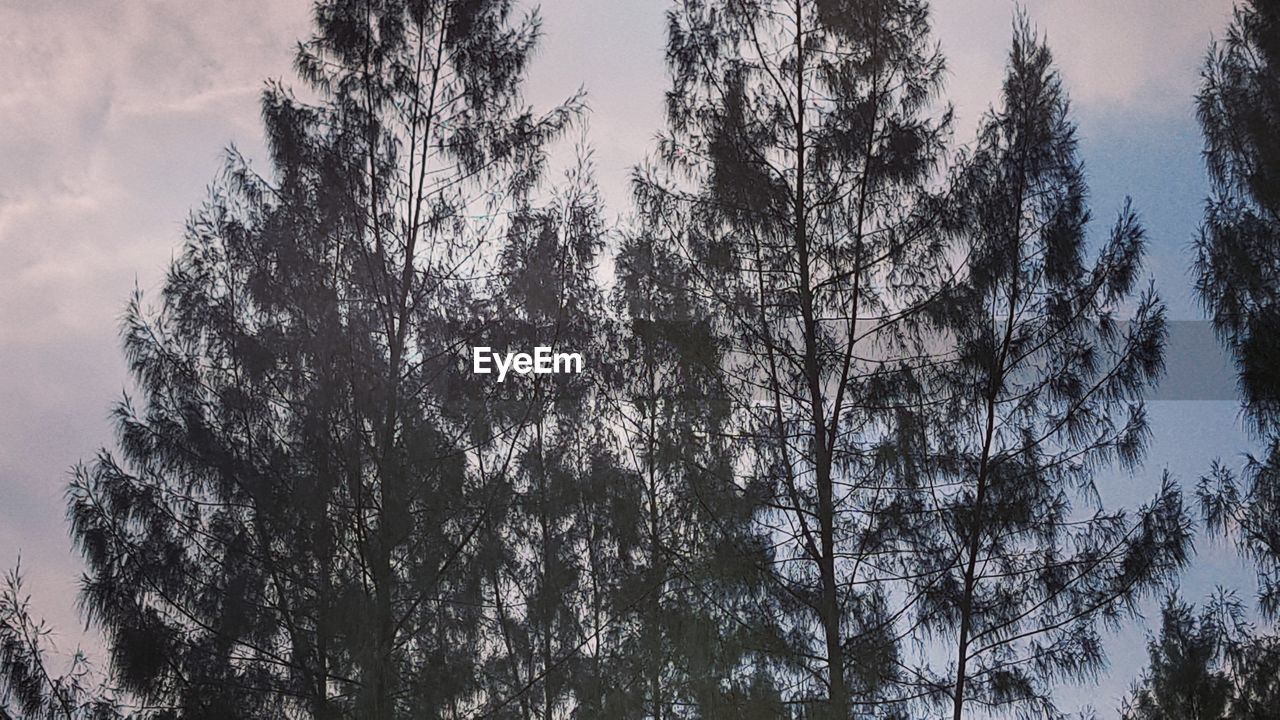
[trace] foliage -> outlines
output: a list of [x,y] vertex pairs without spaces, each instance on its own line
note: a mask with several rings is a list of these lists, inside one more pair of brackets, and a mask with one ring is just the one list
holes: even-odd
[[740,484],[756,502],[756,523],[771,550],[766,560],[771,595],[748,620],[778,639],[767,647],[772,672],[797,717],[900,713],[898,633],[890,594],[870,558],[899,550],[901,518],[884,474],[913,462],[911,413],[912,363],[903,362],[919,339],[916,306],[925,302],[944,263],[939,235],[929,231],[927,185],[940,165],[949,116],[931,108],[942,82],[943,63],[930,39],[927,7],[924,2],[799,0],[763,2],[685,0],[669,12],[668,129],[660,140],[657,162],[637,179],[640,214],[680,222],[665,239],[688,273],[674,277],[705,301],[726,354],[724,387],[734,415],[727,431],[738,443]]
[[260,177],[234,153],[209,202],[192,216],[183,250],[170,269],[157,310],[135,298],[125,322],[124,346],[142,403],[126,398],[116,410],[120,448],[79,469],[69,495],[73,534],[89,564],[82,600],[90,619],[105,630],[118,680],[158,717],[442,717],[497,702],[477,670],[493,651],[485,627],[487,536],[497,530],[510,484],[470,462],[477,444],[511,427],[484,412],[461,356],[472,339],[491,329],[466,319],[482,317],[474,280],[491,271],[495,243],[539,176],[543,143],[561,132],[577,111],[574,103],[538,117],[519,103],[519,82],[539,29],[536,15],[520,20],[507,0],[383,1],[317,3],[315,35],[298,49],[297,69],[319,100],[309,105],[275,84],[263,94],[263,117],[271,154],[272,177]]
[[53,630],[47,623],[34,617],[30,609],[30,597],[24,592],[21,561],[6,574],[0,593],[0,720],[120,720],[124,716],[110,689],[106,687],[84,653],[77,649],[61,673],[54,670],[51,661],[57,651],[52,642]]
[[[580,97],[539,116],[524,106],[519,89],[540,31],[536,13],[519,19],[513,0],[322,0],[296,62],[309,102],[272,83],[262,97],[271,172],[261,175],[235,152],[188,228],[155,307],[135,295],[122,334],[136,393],[116,407],[117,447],[78,468],[68,495],[72,535],[89,564],[81,598],[88,619],[106,632],[111,678],[147,718],[798,718],[833,720],[988,714],[1053,717],[1056,684],[1093,679],[1104,665],[1102,633],[1132,616],[1139,600],[1168,586],[1187,559],[1191,526],[1172,482],[1136,512],[1104,508],[1093,483],[1106,469],[1139,467],[1148,434],[1142,399],[1163,368],[1164,306],[1142,282],[1145,230],[1128,204],[1096,244],[1066,93],[1045,42],[1022,20],[1016,26],[1001,98],[966,152],[950,152],[950,111],[940,99],[945,71],[924,0],[675,0],[668,16],[668,116],[653,159],[634,173],[634,214],[619,232],[607,226],[588,149],[559,185],[544,183],[547,150],[583,113]],[[1237,698],[1271,698],[1267,680],[1219,668],[1242,660],[1210,642],[1213,627],[1170,604],[1164,656],[1189,655],[1209,692],[1230,678]],[[31,717],[56,717],[87,691],[43,674],[38,633],[4,646],[5,689]],[[485,379],[470,374],[473,346],[519,351],[543,345],[584,355],[587,373]],[[1263,559],[1270,526],[1261,471],[1245,499],[1228,484],[1204,497]],[[1206,226],[1202,287],[1212,307],[1260,306],[1234,298]],[[1223,194],[1245,173],[1230,159],[1214,175]],[[1263,202],[1234,191],[1223,206],[1260,215]],[[1172,665],[1163,658],[1148,676],[1156,698]],[[1208,99],[1202,118],[1229,117],[1230,102]],[[16,600],[5,627],[28,627]]]
[[1211,529],[1230,531],[1246,555],[1256,562],[1261,586],[1260,601],[1263,611],[1274,618],[1280,611],[1280,463],[1280,298],[1280,152],[1280,8],[1274,2],[1250,1],[1238,5],[1224,40],[1211,48],[1204,67],[1198,102],[1198,116],[1205,140],[1204,156],[1213,188],[1196,248],[1196,288],[1222,342],[1235,359],[1244,411],[1264,443],[1264,456],[1248,459],[1241,484],[1235,474],[1220,465],[1199,486]]
[[1124,720],[1260,720],[1272,716],[1280,700],[1280,650],[1274,640],[1256,636],[1244,618],[1244,608],[1233,595],[1219,591],[1199,612],[1175,596],[1168,597],[1163,606],[1160,634],[1148,642],[1149,667],[1126,701],[1121,713]]
[[900,575],[917,579],[920,623],[925,633],[945,640],[955,660],[938,680],[959,720],[966,705],[1054,716],[1053,688],[1058,682],[1094,679],[1105,665],[1101,632],[1135,613],[1138,599],[1170,584],[1188,560],[1192,528],[1177,487],[1166,478],[1158,496],[1132,514],[1103,507],[1094,481],[1105,468],[1137,468],[1149,434],[1142,396],[1155,383],[1163,367],[1164,307],[1151,288],[1139,291],[1145,232],[1127,202],[1095,253],[1089,252],[1087,190],[1066,95],[1048,48],[1023,16],[1016,25],[1000,104],[980,123],[976,145],[961,162],[949,196],[949,225],[964,261],[950,287],[929,310],[955,351],[932,375],[934,483],[917,497],[919,551],[898,565]]

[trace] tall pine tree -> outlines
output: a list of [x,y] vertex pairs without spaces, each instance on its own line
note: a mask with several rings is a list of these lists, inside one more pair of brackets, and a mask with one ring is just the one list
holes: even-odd
[[1233,533],[1242,551],[1254,561],[1259,572],[1261,609],[1272,619],[1280,617],[1280,4],[1266,0],[1252,0],[1239,4],[1225,38],[1210,50],[1198,99],[1198,116],[1205,140],[1204,156],[1213,188],[1197,243],[1196,288],[1221,340],[1235,360],[1245,412],[1266,448],[1262,456],[1248,460],[1242,488],[1232,473],[1219,465],[1202,484],[1201,491],[1210,526]]
[[505,497],[490,547],[495,559],[485,580],[492,616],[488,634],[500,649],[494,656],[491,717],[548,719],[579,714],[596,717],[606,703],[607,677],[601,664],[617,621],[618,579],[634,527],[614,522],[634,516],[636,483],[621,474],[615,444],[608,426],[610,393],[609,322],[604,294],[596,281],[596,262],[604,237],[601,205],[587,163],[581,163],[557,198],[545,207],[526,206],[513,213],[484,311],[488,320],[475,343],[503,352],[526,352],[538,347],[583,355],[584,373],[511,375],[490,390],[477,376],[467,386],[484,396],[489,437],[478,436],[476,458],[481,473],[498,481]]
[[315,35],[299,47],[297,66],[316,102],[304,102],[273,84],[262,100],[272,171],[263,178],[235,155],[207,204],[193,215],[181,255],[173,262],[154,312],[139,299],[129,308],[123,341],[141,403],[126,398],[116,411],[120,447],[80,469],[69,493],[73,534],[89,563],[82,598],[89,617],[105,631],[119,680],[156,718],[305,717],[453,717],[489,703],[476,669],[490,650],[484,628],[486,537],[501,515],[505,487],[473,464],[473,439],[491,431],[464,391],[465,347],[476,333],[475,278],[487,274],[509,209],[518,207],[539,175],[542,143],[558,134],[573,115],[571,105],[537,117],[520,104],[519,84],[539,27],[535,16],[517,19],[510,0],[324,0],[315,4]]
[[[688,272],[688,292],[706,303],[725,346],[725,390],[734,415],[725,429],[742,451],[735,461],[742,487],[758,499],[756,518],[769,543],[766,571],[773,599],[747,620],[779,639],[772,653],[774,679],[797,716],[837,718],[881,712],[898,694],[895,610],[871,559],[894,549],[900,525],[893,491],[883,479],[889,467],[911,462],[900,441],[911,434],[910,368],[919,316],[916,309],[936,286],[944,259],[921,199],[940,159],[947,118],[929,111],[944,70],[930,37],[927,4],[916,0],[681,0],[669,14],[668,59],[674,83],[668,94],[668,131],[660,141],[661,170],[642,174],[638,188],[643,208],[677,204],[687,229],[673,236]],[[902,408],[903,422],[889,422],[891,406]]]
[[955,283],[936,305],[939,337],[954,345],[954,355],[932,377],[937,410],[930,428],[934,481],[919,498],[920,552],[906,557],[901,574],[917,578],[921,625],[947,649],[946,673],[935,675],[955,720],[973,706],[1051,717],[1056,682],[1094,678],[1104,664],[1099,628],[1135,611],[1135,600],[1167,584],[1186,562],[1191,528],[1178,491],[1167,480],[1158,498],[1135,514],[1104,510],[1094,481],[1104,469],[1136,467],[1148,434],[1142,396],[1161,372],[1165,332],[1163,306],[1150,288],[1138,293],[1145,237],[1141,225],[1127,204],[1095,253],[1089,253],[1086,187],[1067,99],[1048,48],[1022,16],[1016,24],[1000,105],[981,122],[977,143],[962,161],[948,201],[953,208],[959,262]]
[[618,426],[626,448],[625,458],[640,493],[631,584],[652,594],[628,616],[620,657],[625,675],[633,678],[628,717],[674,718],[689,717],[777,718],[782,712],[778,693],[767,661],[778,640],[760,620],[769,595],[764,576],[768,543],[753,522],[760,487],[739,485],[735,476],[738,456],[736,445],[728,436],[733,418],[723,371],[726,344],[718,334],[710,305],[693,288],[694,270],[681,250],[691,231],[688,209],[668,198],[642,194],[636,227],[625,236],[615,258],[618,283],[613,296],[623,338],[619,346]]

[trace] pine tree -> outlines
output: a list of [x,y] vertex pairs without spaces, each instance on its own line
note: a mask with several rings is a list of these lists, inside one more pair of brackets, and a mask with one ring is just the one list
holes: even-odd
[[1275,640],[1258,636],[1244,618],[1244,608],[1234,595],[1219,590],[1199,612],[1175,596],[1170,596],[1163,605],[1160,635],[1148,642],[1149,666],[1126,700],[1121,712],[1122,720],[1262,720],[1273,716],[1280,699],[1280,657]]
[[618,419],[632,481],[640,491],[629,595],[645,593],[645,601],[628,613],[619,650],[623,675],[634,679],[635,687],[625,698],[626,717],[676,718],[687,717],[777,718],[783,711],[766,662],[774,638],[757,621],[766,591],[761,570],[767,557],[766,542],[752,522],[758,488],[742,487],[735,481],[736,446],[726,437],[732,419],[723,370],[725,344],[717,333],[709,305],[691,289],[692,267],[680,251],[689,227],[687,209],[674,201],[641,195],[636,227],[625,236],[617,253],[614,304],[623,335],[617,351],[620,380]]
[[1280,316],[1280,4],[1264,0],[1250,0],[1237,6],[1226,37],[1208,52],[1198,102],[1198,115],[1205,142],[1204,156],[1213,188],[1197,243],[1196,289],[1222,342],[1235,360],[1245,412],[1266,448],[1262,457],[1249,459],[1242,489],[1233,474],[1220,465],[1201,483],[1201,494],[1211,528],[1232,531],[1244,553],[1255,562],[1259,573],[1261,609],[1271,618],[1280,617]]
[[[1241,553],[1255,563],[1259,584],[1259,606],[1263,619],[1272,623],[1280,616],[1280,464],[1280,377],[1276,371],[1279,356],[1280,304],[1280,148],[1277,138],[1280,122],[1280,4],[1263,0],[1248,0],[1237,5],[1225,38],[1211,47],[1202,70],[1202,83],[1197,97],[1198,117],[1205,143],[1204,155],[1212,188],[1196,245],[1196,290],[1219,337],[1235,361],[1244,411],[1265,448],[1261,458],[1250,455],[1241,476],[1216,460],[1197,491],[1209,530],[1233,538]],[[1228,634],[1217,642],[1227,648],[1217,660],[1234,689],[1228,718],[1268,717],[1279,702],[1280,648],[1273,632]],[[1163,700],[1156,688],[1149,694],[1158,702]],[[1153,654],[1151,676],[1157,671],[1157,658]]]
[[5,577],[0,592],[0,720],[120,720],[125,717],[113,694],[83,652],[78,649],[72,654],[66,668],[60,672],[53,667],[53,656],[58,652],[52,641],[53,630],[46,622],[32,615],[29,596],[25,594],[20,561]]
[[491,645],[484,633],[488,537],[501,517],[504,485],[473,464],[473,440],[492,433],[481,405],[463,390],[470,368],[463,351],[477,331],[476,278],[487,274],[509,210],[520,205],[539,175],[543,144],[561,131],[575,112],[572,104],[538,117],[520,104],[519,83],[539,29],[536,15],[517,20],[510,0],[324,0],[315,6],[316,34],[299,48],[296,66],[315,102],[303,102],[279,85],[269,86],[262,103],[272,171],[263,178],[235,154],[206,205],[193,214],[181,255],[172,263],[156,310],[135,299],[125,321],[124,345],[141,404],[127,398],[118,406],[119,448],[80,468],[69,492],[73,534],[88,562],[82,600],[90,619],[105,631],[118,680],[157,717],[210,718],[242,717],[455,717],[491,702],[477,678]]
[[1213,613],[1204,613],[1197,617],[1191,606],[1171,595],[1163,605],[1160,636],[1148,642],[1150,667],[1125,704],[1122,716],[1125,720],[1215,720],[1226,717],[1231,695],[1231,682],[1217,666],[1225,629]]
[[1093,483],[1102,470],[1115,466],[1131,469],[1140,461],[1148,432],[1142,396],[1162,371],[1164,308],[1151,289],[1137,293],[1145,238],[1139,221],[1127,203],[1092,259],[1088,258],[1086,187],[1066,95],[1046,45],[1023,16],[1016,24],[1000,105],[983,119],[975,146],[964,158],[949,196],[960,263],[954,285],[935,305],[939,336],[954,344],[954,354],[931,379],[938,412],[931,422],[934,481],[918,499],[920,552],[904,557],[903,575],[918,578],[919,616],[926,636],[941,638],[952,659],[938,681],[957,720],[975,703],[991,710],[1052,715],[1054,683],[1093,678],[1104,665],[1099,629],[1133,612],[1136,600],[1170,582],[1186,561],[1191,529],[1177,488],[1166,479],[1160,495],[1134,515],[1104,509]]
[[837,718],[880,712],[897,695],[898,647],[890,599],[870,559],[892,550],[897,540],[894,493],[883,480],[888,466],[910,462],[897,434],[906,424],[885,419],[910,382],[903,358],[912,357],[917,308],[935,285],[944,260],[921,200],[940,159],[947,117],[929,110],[943,77],[943,62],[930,41],[927,5],[913,0],[683,0],[669,15],[668,59],[674,81],[668,97],[668,133],[660,140],[660,169],[642,174],[638,187],[642,207],[678,206],[687,228],[672,234],[689,274],[687,292],[706,303],[726,352],[725,390],[733,412],[726,430],[740,445],[735,469],[758,502],[756,521],[767,537],[771,606],[760,606],[747,621],[779,638],[770,674],[797,716]]
[[614,604],[619,566],[629,529],[613,522],[635,504],[635,482],[622,475],[608,426],[610,391],[609,325],[603,291],[596,282],[596,260],[604,239],[603,211],[586,162],[582,162],[557,199],[546,207],[527,206],[514,213],[495,269],[496,277],[486,312],[492,320],[478,343],[503,351],[529,351],[539,346],[581,354],[592,367],[576,374],[508,376],[487,399],[493,436],[478,441],[480,467],[500,480],[509,495],[492,551],[501,557],[491,570],[493,625],[489,632],[500,640],[502,651],[496,655],[501,680],[492,691],[498,717],[555,718],[592,706],[586,716],[598,716],[601,672],[589,666],[591,655],[598,659],[610,627],[616,622]]

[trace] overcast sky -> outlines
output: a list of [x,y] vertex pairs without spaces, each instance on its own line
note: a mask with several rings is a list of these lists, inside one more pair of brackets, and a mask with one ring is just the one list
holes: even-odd
[[[0,240],[0,567],[10,566],[21,550],[34,601],[72,646],[79,636],[73,604],[81,563],[70,550],[62,496],[69,467],[112,439],[106,413],[127,382],[117,343],[118,318],[134,285],[153,292],[177,247],[188,211],[200,202],[229,142],[260,156],[257,97],[268,77],[289,80],[294,43],[308,33],[309,1],[0,0]],[[1198,318],[1188,291],[1189,249],[1206,192],[1192,102],[1199,65],[1212,34],[1221,34],[1229,17],[1230,0],[1031,0],[1024,5],[1053,48],[1074,104],[1096,217],[1108,222],[1129,194],[1148,225],[1153,249],[1148,266],[1175,319]],[[664,4],[661,0],[547,0],[542,3],[544,38],[526,94],[535,106],[547,107],[582,86],[590,93],[590,138],[611,215],[626,212],[626,174],[647,152],[662,120]],[[1156,402],[1151,408],[1155,438],[1145,470],[1107,480],[1107,499],[1133,503],[1153,492],[1165,468],[1190,486],[1216,456],[1236,462],[1248,444],[1232,402]],[[981,112],[997,97],[1015,6],[1010,0],[935,0],[935,27],[949,66],[948,97],[958,112],[957,141],[967,141]],[[1145,658],[1141,630],[1112,642],[1114,671],[1101,688],[1064,692],[1067,705],[1091,701],[1108,717]],[[1238,562],[1223,548],[1202,547],[1197,569],[1186,579],[1186,593],[1196,600],[1214,583],[1247,580]]]

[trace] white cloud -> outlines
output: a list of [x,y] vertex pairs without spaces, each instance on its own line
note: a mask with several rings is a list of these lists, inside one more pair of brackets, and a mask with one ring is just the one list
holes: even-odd
[[1039,31],[1046,36],[1078,113],[1121,113],[1149,117],[1188,112],[1196,89],[1200,63],[1212,37],[1221,33],[1229,18],[1233,0],[1028,0],[1022,4],[1005,0],[934,0],[935,28],[950,68],[949,96],[957,105],[963,140],[981,113],[996,100],[1017,8],[1021,5]]
[[266,78],[289,75],[294,43],[307,31],[310,4],[235,0],[213,3],[148,0],[46,0],[42,2],[0,3],[0,66],[0,198],[0,405],[12,410],[0,417],[0,570],[8,566],[22,549],[34,602],[67,636],[62,648],[71,650],[79,636],[73,589],[80,570],[61,520],[67,468],[111,439],[106,412],[126,380],[115,337],[119,316],[136,278],[153,287],[180,238],[184,219],[219,166],[220,149],[233,139],[250,149],[259,145],[257,94]]

